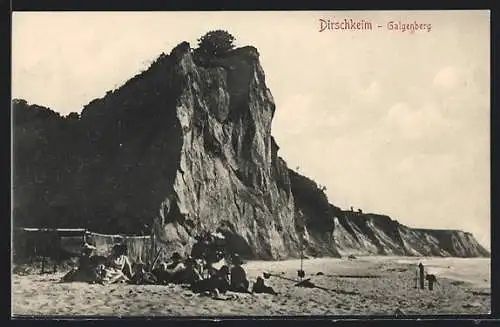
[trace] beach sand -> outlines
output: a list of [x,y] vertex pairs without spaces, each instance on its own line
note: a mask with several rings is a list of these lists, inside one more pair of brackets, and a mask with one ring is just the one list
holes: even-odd
[[[283,315],[393,315],[397,309],[407,314],[489,314],[491,306],[490,259],[458,259],[428,258],[421,260],[428,268],[428,272],[437,274],[438,282],[433,291],[416,289],[415,282],[417,258],[389,257],[361,257],[353,260],[322,258],[304,260],[303,269],[314,284],[331,290],[296,287],[293,282],[273,276],[266,280],[266,284],[273,287],[280,295],[227,293],[227,301],[195,294],[179,285],[135,285],[119,284],[106,286],[83,283],[58,283],[64,272],[40,275],[12,275],[12,315],[57,315],[128,316],[186,316]],[[300,260],[277,261],[251,261],[244,265],[251,283],[264,272],[298,280],[297,271],[300,267]],[[319,271],[324,275],[316,275]]]

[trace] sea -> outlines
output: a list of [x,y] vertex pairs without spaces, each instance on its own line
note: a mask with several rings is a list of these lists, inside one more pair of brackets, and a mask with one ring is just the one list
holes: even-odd
[[449,257],[445,258],[439,257],[425,257],[421,258],[417,257],[391,257],[387,260],[394,260],[399,263],[410,264],[414,264],[416,269],[419,263],[423,264],[427,273],[434,274],[437,276],[471,283],[482,288],[491,288],[491,258],[459,258]]

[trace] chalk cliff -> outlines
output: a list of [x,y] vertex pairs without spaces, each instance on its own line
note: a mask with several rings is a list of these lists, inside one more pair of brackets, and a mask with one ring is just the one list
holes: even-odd
[[336,246],[343,255],[353,254],[358,255],[390,255],[413,256],[434,256],[475,257],[484,257],[489,256],[489,252],[480,245],[470,233],[457,230],[415,229],[401,224],[387,216],[375,214],[361,214],[356,212],[342,211],[335,217],[333,238]]
[[489,256],[470,234],[458,231],[417,230],[398,224],[386,216],[352,214],[333,206],[315,182],[289,169],[283,159],[278,156],[279,147],[271,135],[271,124],[275,110],[273,98],[266,84],[257,49],[251,46],[236,49],[207,62],[198,60],[187,42],[182,42],[167,55],[163,54],[145,71],[132,78],[122,86],[85,106],[80,115],[75,113],[62,117],[49,109],[14,100],[14,225],[26,227],[83,227],[103,233],[149,234],[153,229],[160,240],[171,249],[187,250],[193,242],[193,236],[203,230],[218,230],[225,234],[232,247],[245,257],[267,259],[297,257],[302,246],[308,255],[339,256],[344,253],[464,256]]

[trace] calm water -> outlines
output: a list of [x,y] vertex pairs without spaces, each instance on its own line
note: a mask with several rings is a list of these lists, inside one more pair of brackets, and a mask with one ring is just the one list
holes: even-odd
[[439,277],[444,277],[452,279],[470,282],[480,287],[491,288],[491,262],[490,258],[433,258],[398,257],[390,259],[397,261],[395,262],[404,263],[415,264],[415,270],[420,262],[424,265],[427,273],[432,273]]
[[[341,273],[353,273],[358,269],[357,273],[365,273],[371,266],[370,262],[389,262],[414,265],[415,273],[417,270],[417,266],[421,261],[424,265],[427,273],[435,274],[438,278],[442,277],[471,283],[481,288],[491,288],[491,281],[490,258],[462,258],[420,257],[386,256],[359,256],[358,260],[348,261],[346,259],[330,258],[316,258],[303,261],[303,269],[309,273],[316,273],[317,271]],[[259,275],[264,271],[277,272],[290,270],[294,272],[300,268],[300,260],[292,260],[281,261],[251,261],[244,265],[250,275]]]

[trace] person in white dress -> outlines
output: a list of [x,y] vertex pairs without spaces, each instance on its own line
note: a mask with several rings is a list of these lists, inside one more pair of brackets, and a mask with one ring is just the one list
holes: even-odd
[[122,244],[118,244],[113,246],[111,254],[108,258],[106,265],[100,267],[99,276],[100,274],[100,282],[104,284],[110,284],[120,282],[126,282],[130,279],[133,274],[131,264],[129,259],[126,254],[127,253],[127,249],[126,245]]

